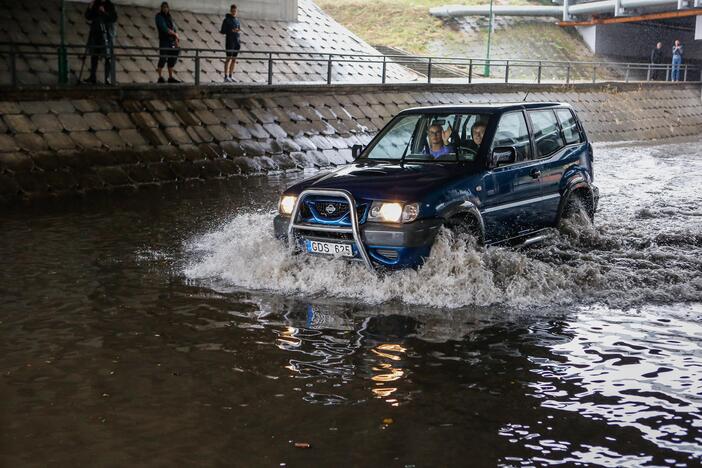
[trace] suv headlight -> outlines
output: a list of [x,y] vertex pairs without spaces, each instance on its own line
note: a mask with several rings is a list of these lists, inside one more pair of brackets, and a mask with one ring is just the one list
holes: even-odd
[[397,202],[388,202],[374,201],[371,206],[368,216],[369,220],[374,221],[398,223],[408,223],[417,219],[419,212],[419,207],[418,203],[405,204]]
[[296,196],[285,195],[281,197],[279,204],[279,212],[284,215],[290,215],[294,208],[297,198]]

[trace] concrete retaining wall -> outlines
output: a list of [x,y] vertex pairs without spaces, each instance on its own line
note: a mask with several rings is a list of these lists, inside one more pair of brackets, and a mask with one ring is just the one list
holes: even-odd
[[5,92],[0,103],[0,205],[52,196],[148,186],[194,179],[207,179],[344,164],[351,160],[351,145],[364,144],[399,110],[413,106],[523,100],[525,90],[531,90],[527,100],[566,101],[578,110],[592,141],[643,140],[698,135],[702,132],[702,108],[699,85],[609,85],[560,87],[544,85],[394,86],[281,87],[263,90],[253,87],[227,93],[216,87],[132,88],[93,90],[87,98],[85,89]]

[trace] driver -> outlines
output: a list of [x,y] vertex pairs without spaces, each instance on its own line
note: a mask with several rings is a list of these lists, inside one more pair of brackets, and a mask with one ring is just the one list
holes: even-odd
[[442,125],[435,123],[429,127],[428,133],[429,145],[428,152],[433,158],[437,159],[442,156],[455,152],[455,151],[452,145],[445,144],[451,134],[452,130],[450,126],[444,132]]

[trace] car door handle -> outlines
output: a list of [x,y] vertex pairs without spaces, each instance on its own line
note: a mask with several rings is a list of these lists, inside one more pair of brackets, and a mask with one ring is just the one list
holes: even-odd
[[530,176],[535,179],[540,177],[541,175],[541,171],[537,169],[532,169],[530,172]]

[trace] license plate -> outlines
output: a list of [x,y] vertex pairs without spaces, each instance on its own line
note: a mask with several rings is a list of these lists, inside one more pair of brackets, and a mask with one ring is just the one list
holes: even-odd
[[318,241],[306,240],[307,252],[314,253],[350,257],[354,256],[353,250],[351,244],[347,244],[324,242]]

